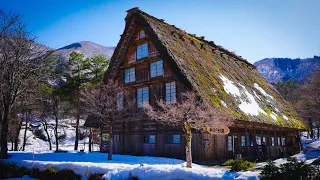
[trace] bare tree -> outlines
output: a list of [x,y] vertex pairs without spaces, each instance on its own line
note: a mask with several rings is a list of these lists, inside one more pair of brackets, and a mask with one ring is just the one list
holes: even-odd
[[233,119],[229,112],[225,109],[214,107],[203,101],[196,93],[188,92],[183,94],[182,103],[166,104],[163,100],[157,101],[159,108],[156,109],[149,105],[145,107],[145,111],[149,118],[156,121],[166,125],[177,127],[181,127],[185,133],[186,141],[185,147],[186,151],[186,157],[187,167],[190,168],[192,167],[191,139],[192,137],[192,129],[201,131],[205,128],[210,127],[214,125],[229,125],[233,122],[231,120]]
[[304,84],[295,91],[294,92],[294,98],[290,101],[294,106],[294,107],[299,114],[303,119],[307,120],[310,128],[311,135],[312,139],[315,135],[314,134],[313,127],[316,126],[317,128],[317,137],[320,138],[320,73],[319,71],[315,73],[314,73],[311,77],[305,80]]
[[24,115],[22,116],[24,116],[25,126],[24,134],[23,138],[22,151],[26,150],[25,149],[27,137],[27,131],[29,127],[28,124],[30,124],[31,114],[31,112],[29,111],[25,111]]
[[11,142],[11,151],[15,150],[16,144],[15,146],[16,141],[15,140],[18,135],[19,137],[19,132],[16,130],[19,129],[20,124],[19,124],[20,122],[18,118],[18,117],[13,114],[12,113],[13,117],[11,117],[12,120],[10,122],[8,128],[8,138]]
[[48,62],[46,58],[48,54],[45,54],[46,49],[39,44],[35,43],[35,39],[27,29],[27,25],[23,23],[21,16],[11,12],[5,12],[4,10],[0,10],[0,92],[1,99],[0,97],[1,137],[1,145],[0,158],[7,158],[7,142],[8,126],[10,119],[10,114],[12,109],[16,102],[17,98],[35,84],[39,80],[45,78],[45,68],[47,68]]
[[136,114],[137,108],[132,108],[135,101],[129,101],[128,94],[124,90],[117,82],[111,80],[106,84],[100,85],[93,87],[88,87],[81,92],[82,97],[81,99],[84,104],[84,110],[89,114],[93,116],[98,119],[98,123],[100,123],[108,127],[110,136],[109,147],[108,160],[112,160],[113,146],[113,125],[117,123],[121,122],[128,117],[134,114]]

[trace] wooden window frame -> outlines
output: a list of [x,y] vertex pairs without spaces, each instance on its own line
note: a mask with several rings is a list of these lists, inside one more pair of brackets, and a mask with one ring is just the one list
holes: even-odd
[[[150,103],[150,94],[149,94],[150,92],[149,87],[141,87],[143,88],[138,88],[137,91],[137,106],[138,108],[142,108],[145,105],[149,105]],[[139,90],[140,91],[141,89],[141,96],[140,94]],[[143,92],[146,91],[147,91],[147,93]],[[141,97],[141,100],[138,98]]]
[[157,61],[150,63],[150,77],[152,78],[160,76],[163,76],[164,75],[163,60],[158,60],[160,61]]
[[[166,97],[165,96],[166,100],[166,104],[173,104],[177,102],[177,86],[175,81],[170,82],[166,83],[165,82]],[[174,86],[173,86],[172,84],[174,84]],[[174,89],[172,88],[174,87]]]
[[[133,68],[126,69],[124,72],[124,80],[125,84],[131,83],[136,81],[136,76],[135,78],[136,74],[134,66]],[[128,77],[128,82],[127,80]]]
[[144,43],[140,45],[139,44],[136,48],[136,60],[139,60],[145,58],[149,56],[149,49],[147,41],[146,43]]
[[[144,135],[144,144],[156,144],[156,135],[152,134],[146,134],[148,135]],[[154,142],[150,142],[151,137],[150,139],[151,136],[154,137]]]

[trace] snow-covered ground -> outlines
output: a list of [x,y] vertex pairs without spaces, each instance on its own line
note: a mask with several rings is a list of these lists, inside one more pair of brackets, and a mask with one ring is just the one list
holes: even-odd
[[[309,164],[316,160],[318,158],[320,158],[320,140],[318,139],[305,139],[302,141],[304,145],[305,146],[303,151],[291,157],[295,157],[298,161],[305,161]],[[281,158],[274,161],[276,166],[279,166],[288,162],[286,158]],[[256,168],[262,168],[267,164],[266,162],[262,162],[257,164]]]
[[185,167],[185,162],[181,160],[157,157],[120,155],[113,155],[113,160],[109,161],[107,159],[107,154],[96,152],[91,153],[74,151],[67,153],[53,153],[54,152],[50,151],[40,153],[20,152],[11,152],[9,153],[11,157],[4,162],[15,163],[19,166],[23,166],[29,168],[34,167],[44,169],[49,166],[52,166],[58,169],[68,168],[74,170],[75,173],[81,175],[85,180],[89,175],[91,173],[95,173],[104,174],[104,179],[127,179],[131,176],[146,180],[153,179],[184,179],[188,180],[201,179],[234,179],[243,180],[241,179],[255,180],[260,178],[260,171],[252,172],[249,171],[245,172],[231,172],[227,169],[216,166],[212,167],[202,166],[194,164],[192,169]]
[[[186,168],[183,160],[172,159],[168,158],[141,156],[117,155],[113,155],[113,161],[107,161],[107,154],[96,152],[88,153],[88,137],[84,136],[79,143],[79,150],[83,150],[86,152],[73,151],[75,135],[74,120],[70,119],[65,119],[60,121],[58,134],[66,136],[59,142],[59,149],[69,151],[68,153],[55,153],[49,150],[49,143],[40,139],[35,137],[35,129],[27,129],[27,140],[25,152],[9,152],[10,158],[4,162],[10,163],[14,163],[19,166],[24,166],[28,168],[34,167],[44,169],[49,166],[53,166],[57,169],[62,169],[66,168],[71,169],[77,174],[81,175],[85,180],[90,174],[104,174],[104,179],[127,179],[131,176],[141,179],[160,179],[162,180],[169,179],[243,179],[255,180],[261,178],[260,170],[256,170],[244,172],[232,172],[228,169],[217,166],[203,166],[194,164],[192,169]],[[299,161],[305,161],[310,164],[316,159],[320,157],[320,139],[309,139],[303,138],[304,149],[301,153],[294,155]],[[55,149],[55,139],[52,128],[49,132],[51,139],[53,149]],[[275,160],[276,165],[279,166],[287,162],[287,159],[282,158]],[[21,147],[24,131],[24,127],[20,133],[20,142],[19,147]],[[267,163],[258,163],[255,169],[263,168]],[[80,128],[83,134],[89,134],[85,128]],[[94,150],[99,152],[99,145],[95,144]],[[80,126],[85,122],[82,119]],[[23,179],[27,179],[30,177],[24,176]],[[53,125],[53,120],[48,122]],[[11,149],[11,143],[7,148]],[[40,125],[38,129],[43,129]]]
[[[63,150],[68,151],[74,150],[75,136],[75,119],[71,118],[72,119],[63,119],[59,120],[58,135],[60,136],[62,135],[66,137],[62,139],[59,142],[59,150]],[[44,131],[42,132],[46,137],[46,135],[41,124],[40,124],[38,128],[28,128],[27,130],[26,137],[26,144],[25,151],[30,152],[38,152],[49,151],[49,145],[48,141],[45,141],[35,136],[35,132],[36,130],[40,130]],[[84,123],[84,120],[80,120],[80,132],[81,132],[86,135],[84,138],[79,141],[79,150],[88,150],[88,146],[89,138],[86,136],[89,134],[88,129],[82,127]],[[52,147],[53,151],[55,148],[55,139],[54,132],[53,128],[48,128],[49,135],[51,139]],[[19,139],[20,139],[19,147],[20,151],[22,149],[23,139],[25,128],[23,124],[21,131],[20,129]],[[94,144],[93,149],[93,151],[99,151],[99,144]],[[54,126],[55,123],[53,119],[48,121],[49,126]],[[8,148],[10,151],[11,147],[11,143],[8,143]],[[36,125],[40,123],[32,123]]]

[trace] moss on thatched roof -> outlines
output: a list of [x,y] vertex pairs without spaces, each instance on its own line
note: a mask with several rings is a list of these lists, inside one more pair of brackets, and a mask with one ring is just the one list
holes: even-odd
[[190,83],[193,88],[201,94],[203,98],[215,105],[224,108],[228,108],[231,113],[237,116],[239,120],[270,124],[289,128],[304,129],[306,128],[293,109],[267,81],[261,76],[253,65],[244,59],[227,50],[211,41],[207,41],[202,37],[198,37],[152,16],[136,8],[129,10],[126,18],[127,24],[131,21],[136,21],[144,30],[159,52],[162,58],[168,61],[170,65],[180,70],[178,74]]

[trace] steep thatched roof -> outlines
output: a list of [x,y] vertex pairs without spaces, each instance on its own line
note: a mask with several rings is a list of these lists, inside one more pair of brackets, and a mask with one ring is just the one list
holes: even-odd
[[[135,21],[142,27],[149,38],[153,43],[163,59],[173,68],[178,69],[177,76],[186,81],[207,100],[216,106],[226,108],[240,120],[252,122],[264,123],[291,128],[304,129],[305,125],[301,122],[295,112],[285,100],[280,95],[258,72],[255,67],[244,59],[227,50],[211,41],[207,41],[202,37],[198,37],[154,17],[136,8],[128,10],[126,28],[123,34],[128,33],[128,25],[131,21]],[[120,63],[118,57],[119,50],[124,38],[122,37],[111,60],[111,64],[104,78],[108,78]]]

